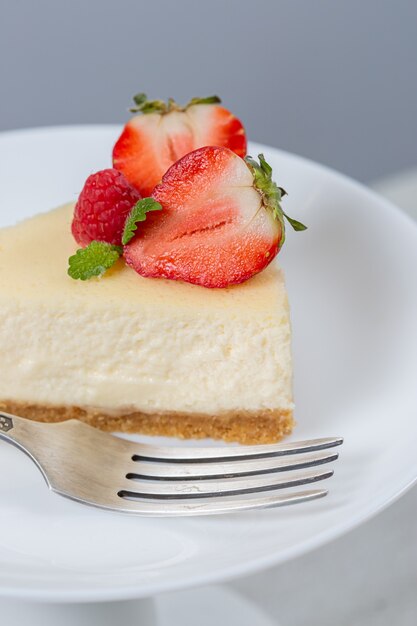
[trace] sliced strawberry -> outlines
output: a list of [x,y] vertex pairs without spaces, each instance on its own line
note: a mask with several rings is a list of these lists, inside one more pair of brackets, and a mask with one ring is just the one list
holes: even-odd
[[215,96],[202,99],[194,98],[182,109],[172,99],[166,104],[161,101],[147,101],[145,94],[140,94],[134,98],[137,105],[132,111],[141,113],[128,122],[113,149],[113,166],[121,171],[143,196],[149,196],[169,167],[184,155],[202,146],[215,145],[228,147],[241,157],[246,155],[246,138],[243,125],[233,114],[219,104],[220,100]]
[[[146,222],[135,237],[124,249],[125,261],[140,274],[147,277],[161,277],[189,282],[207,287],[224,287],[245,281],[268,265],[276,255],[284,240],[284,215],[279,203],[284,192],[271,179],[272,170],[260,154],[260,165],[251,159],[246,162],[228,148],[210,146],[201,148],[186,155],[170,168],[154,191],[153,198],[162,205],[162,211]],[[306,227],[291,219],[292,224],[298,231]]]

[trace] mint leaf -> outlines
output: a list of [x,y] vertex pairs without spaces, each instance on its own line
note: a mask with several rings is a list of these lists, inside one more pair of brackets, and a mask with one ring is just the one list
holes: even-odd
[[74,279],[87,280],[95,276],[100,276],[106,272],[106,270],[112,267],[122,253],[122,247],[113,245],[102,241],[93,241],[86,247],[78,250],[74,255],[69,258],[68,274]]
[[129,214],[126,221],[122,237],[122,242],[124,246],[132,239],[137,229],[137,223],[140,222],[145,221],[147,212],[161,210],[162,208],[161,204],[150,198],[145,198],[140,200],[134,205]]

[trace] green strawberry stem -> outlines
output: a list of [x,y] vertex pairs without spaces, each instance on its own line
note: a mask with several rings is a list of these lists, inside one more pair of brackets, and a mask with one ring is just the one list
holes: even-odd
[[174,99],[169,98],[166,104],[163,100],[148,100],[146,94],[142,93],[137,93],[133,98],[135,105],[129,110],[134,113],[153,113],[166,114],[172,111],[177,111],[184,112],[191,106],[202,104],[216,104],[221,102],[220,98],[216,95],[203,98],[193,97],[185,106],[181,106],[176,103]]
[[298,231],[305,230],[307,227],[300,222],[288,216],[283,210],[281,206],[281,200],[287,193],[284,189],[276,185],[272,178],[272,167],[266,161],[263,154],[258,154],[259,165],[256,160],[249,156],[245,156],[245,161],[251,170],[254,181],[254,186],[260,193],[262,197],[263,203],[266,209],[272,212],[274,219],[279,221],[281,228],[281,238],[279,244],[280,249],[285,241],[285,222],[284,217],[290,223],[294,230]]

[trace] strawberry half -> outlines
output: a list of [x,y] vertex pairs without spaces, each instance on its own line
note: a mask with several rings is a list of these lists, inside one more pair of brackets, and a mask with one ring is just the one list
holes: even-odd
[[171,98],[167,104],[162,101],[148,101],[145,94],[139,94],[134,97],[136,105],[131,111],[141,113],[132,118],[125,126],[113,149],[113,166],[124,174],[129,181],[144,197],[150,195],[156,185],[171,165],[186,154],[200,147],[211,145],[226,146],[243,158],[246,153],[246,137],[243,125],[231,112],[219,105],[220,99],[216,96],[205,98],[194,98],[184,107],[179,107]]
[[162,210],[143,225],[137,235],[124,248],[125,261],[141,275],[147,277],[160,277],[192,283],[212,288],[220,288],[245,281],[266,267],[276,255],[283,244],[285,235],[284,215],[296,230],[303,230],[306,226],[285,216],[280,205],[281,197],[286,193],[272,181],[272,169],[259,154],[260,165],[248,156],[246,162],[228,148],[211,146],[201,148],[186,155],[172,166],[163,177],[161,184],[156,186],[152,198],[162,205]]

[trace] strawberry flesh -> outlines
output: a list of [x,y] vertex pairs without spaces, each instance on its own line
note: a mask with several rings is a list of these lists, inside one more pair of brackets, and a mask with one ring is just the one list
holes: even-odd
[[243,158],[246,153],[246,138],[243,125],[230,111],[217,104],[194,104],[183,110],[173,110],[166,113],[153,112],[134,116],[125,126],[113,149],[113,166],[122,172],[143,197],[149,196],[168,168],[187,153],[204,146],[226,146]]
[[262,195],[253,185],[253,174],[247,164],[229,148],[215,146],[207,146],[189,153],[173,165],[164,175],[161,183],[154,189],[153,198],[161,204],[164,209],[157,215],[153,215],[130,243],[124,247],[125,261],[140,274],[147,277],[160,277],[192,283],[211,288],[220,288],[243,282],[266,267],[277,254],[281,237],[281,226],[270,211],[264,207]]

